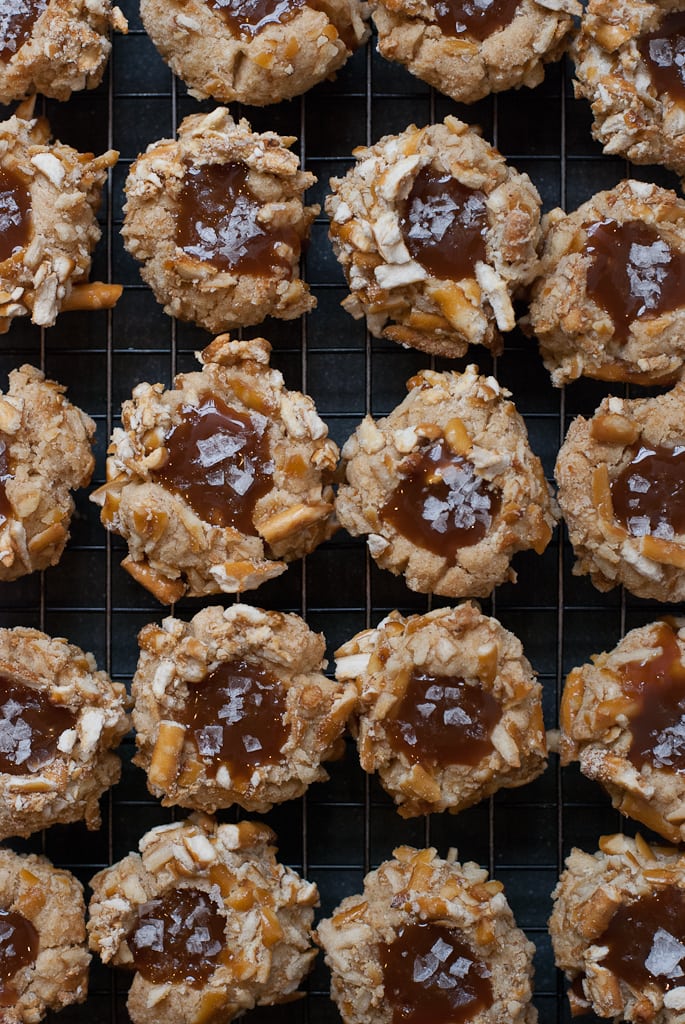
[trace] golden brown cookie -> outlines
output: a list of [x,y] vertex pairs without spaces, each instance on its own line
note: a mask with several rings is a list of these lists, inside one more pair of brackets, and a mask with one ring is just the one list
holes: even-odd
[[89,484],[94,465],[92,446],[96,423],[64,397],[64,388],[55,382],[46,380],[41,370],[25,365],[9,373],[9,388],[5,394],[0,393],[0,580],[7,581],[58,563],[69,536],[69,526],[74,507],[71,491]]
[[574,47],[576,70],[575,93],[591,102],[594,119],[593,135],[603,145],[605,153],[622,155],[635,164],[660,163],[681,175],[685,174],[685,123],[683,115],[685,96],[682,57],[685,52],[685,17],[681,0],[590,0],[582,19],[580,31]]
[[138,753],[134,761],[147,772],[149,790],[167,805],[180,805],[210,812],[236,804],[249,811],[266,812],[275,804],[301,796],[311,783],[328,779],[321,762],[340,755],[344,728],[357,696],[352,683],[337,684],[323,676],[325,640],[296,615],[265,611],[239,603],[225,609],[216,606],[202,610],[188,623],[166,617],[161,626],[147,625],[139,635],[140,657],[132,688],[135,705],[133,715]]
[[98,283],[87,284],[92,252],[101,234],[96,215],[108,169],[116,163],[118,152],[111,150],[99,157],[83,154],[58,142],[49,143],[50,129],[45,119],[29,120],[14,116],[0,124],[0,334],[7,332],[14,317],[31,316],[32,322],[40,326],[52,326],[60,310],[105,308],[114,305],[121,293],[122,287]]
[[643,384],[672,384],[682,372],[685,355],[685,297],[681,291],[685,267],[685,202],[673,192],[642,181],[627,179],[609,191],[599,193],[568,216],[557,208],[543,219],[543,245],[539,278],[534,282],[527,326],[539,341],[542,357],[555,385],[560,386],[581,376]]
[[339,453],[309,396],[286,389],[281,373],[268,367],[271,347],[266,340],[232,341],[225,335],[219,337],[199,355],[203,371],[179,375],[172,390],[165,391],[161,384],[139,384],[122,409],[123,428],[115,429],[109,451],[107,482],[90,497],[102,506],[102,523],[128,540],[129,554],[122,564],[129,573],[166,605],[183,596],[242,592],[285,572],[287,562],[308,553],[334,532],[332,479]]
[[572,983],[568,994],[573,1016],[594,1011],[599,1017],[639,1024],[680,1024],[685,1008],[685,858],[680,850],[667,846],[651,847],[639,835],[634,839],[618,834],[601,837],[599,851],[592,856],[574,848],[553,894],[555,905],[549,924],[556,962]]
[[21,856],[7,849],[0,849],[0,1014],[3,1024],[35,1024],[44,1018],[48,1010],[58,1011],[69,1005],[84,1002],[87,994],[90,957],[86,945],[85,908],[82,885],[69,871],[57,869],[44,857],[32,854]]
[[540,463],[529,447],[526,427],[506,392],[493,377],[479,377],[477,366],[468,366],[463,373],[424,370],[408,381],[408,396],[389,416],[376,422],[368,415],[342,449],[347,482],[340,486],[335,507],[340,523],[353,535],[367,535],[369,551],[378,565],[404,577],[411,590],[454,597],[487,596],[499,583],[517,578],[509,563],[515,552],[532,548],[541,554],[550,541],[557,512]]
[[0,629],[0,840],[10,836],[26,836],[56,823],[67,823],[84,819],[89,830],[100,827],[99,797],[119,780],[121,768],[120,758],[113,752],[128,730],[127,697],[123,684],[113,683],[104,671],[98,671],[93,657],[61,638],[52,638],[32,628]]
[[238,0],[141,0],[140,11],[145,28],[163,57],[188,86],[190,94],[199,99],[210,97],[223,102],[239,102],[255,106],[267,105],[302,94],[319,82],[332,76],[366,40],[369,34],[367,25],[368,5],[360,0],[251,0],[250,4]]
[[256,134],[245,119],[236,123],[224,107],[185,118],[178,130],[178,141],[162,140],[153,144],[133,163],[125,187],[127,198],[122,234],[128,251],[141,263],[141,275],[169,315],[194,322],[213,333],[260,323],[269,315],[281,319],[293,319],[312,309],[317,304],[299,275],[300,253],[319,206],[303,206],[303,193],[317,181],[311,173],[299,171],[299,158],[288,150],[296,139],[271,132]]
[[650,399],[625,400],[614,396],[605,398],[589,421],[579,416],[572,422],[557,459],[555,473],[559,487],[558,498],[577,560],[573,570],[576,575],[589,574],[594,585],[603,592],[621,584],[637,596],[672,602],[685,600],[685,423],[683,416],[685,383],[679,382],[669,393]]
[[101,82],[111,49],[109,38],[110,28],[126,33],[128,26],[122,12],[108,0],[4,0],[0,7],[0,103],[7,104],[36,92],[60,100],[66,100],[75,91],[95,88]]
[[362,768],[369,773],[378,772],[382,785],[395,801],[399,813],[405,818],[448,810],[455,813],[504,788],[521,786],[537,777],[545,769],[546,743],[541,704],[541,688],[518,640],[495,619],[482,615],[474,604],[468,602],[456,608],[445,608],[406,618],[394,611],[375,628],[356,635],[336,652],[336,676],[341,683],[353,679],[359,694],[357,741]]
[[577,760],[586,776],[601,783],[611,796],[613,804],[624,814],[641,822],[674,843],[685,841],[685,627],[685,618],[651,623],[630,631],[612,651],[594,656],[591,663],[573,669],[567,678],[560,711],[561,732],[559,745],[562,765]]
[[202,1021],[226,1024],[255,1006],[271,1005],[297,998],[296,990],[317,952],[311,946],[312,908],[319,903],[317,888],[275,860],[274,833],[264,825],[247,822],[219,825],[207,815],[192,815],[187,821],[154,828],[140,840],[139,850],[91,879],[93,891],[88,928],[91,950],[98,952],[104,962],[136,971],[126,1004],[133,1024],[185,1024]]
[[481,344],[497,352],[502,349],[500,332],[514,329],[513,296],[536,275],[539,236],[540,198],[529,177],[508,166],[501,154],[481,138],[477,131],[450,115],[443,123],[419,129],[412,125],[398,136],[386,136],[373,146],[355,149],[356,164],[343,178],[330,180],[333,193],[326,201],[332,245],[351,289],[342,306],[357,319],[365,316],[370,333],[438,355],[457,357],[464,354],[469,344]]
[[345,1024],[388,1024],[397,1020],[466,1021],[477,1024],[535,1024],[538,1015],[531,1003],[534,947],[517,927],[499,881],[488,880],[487,872],[471,861],[460,866],[452,857],[442,861],[433,849],[417,850],[404,846],[394,850],[394,858],[366,876],[363,894],[345,898],[332,916],[318,923],[316,936],[332,974],[331,993]]
[[379,0],[372,11],[378,32],[378,49],[383,56],[405,65],[410,72],[458,102],[472,103],[491,93],[522,86],[535,87],[544,79],[544,64],[560,59],[565,48],[573,25],[572,15],[580,14],[582,7],[576,0],[468,0],[455,4],[442,0]]

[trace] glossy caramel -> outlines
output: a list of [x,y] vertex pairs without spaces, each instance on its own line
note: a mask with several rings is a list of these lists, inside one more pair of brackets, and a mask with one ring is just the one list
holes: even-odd
[[255,767],[282,760],[281,749],[289,734],[284,722],[286,708],[286,693],[283,684],[264,667],[240,660],[222,663],[202,681],[191,686],[189,696],[179,720],[186,725],[209,777],[214,777],[222,764],[227,765],[233,782],[247,782]]
[[0,772],[15,775],[22,775],[37,771],[53,760],[57,752],[57,742],[62,732],[75,727],[76,717],[69,709],[51,702],[44,691],[31,687],[0,674]]
[[0,527],[14,514],[6,492],[6,485],[13,475],[10,468],[9,459],[6,442],[0,434]]
[[400,466],[402,478],[381,511],[381,518],[388,522],[404,537],[416,545],[453,562],[461,548],[476,544],[484,538],[501,506],[501,494],[475,473],[473,466],[467,459],[453,453],[444,439],[440,438],[410,455]]
[[480,685],[469,685],[461,678],[428,675],[413,671],[404,695],[393,710],[393,716],[385,724],[390,745],[414,763],[430,763],[444,766],[456,764],[475,766],[494,750],[490,737],[493,729],[501,718],[502,708],[496,699]]
[[304,4],[305,0],[204,0],[210,8],[220,14],[234,35],[253,37],[269,24],[284,24],[291,20]]
[[587,273],[587,293],[596,303],[608,312],[613,322],[615,338],[624,343],[629,336],[630,326],[636,319],[649,319],[671,311],[685,304],[682,282],[685,271],[685,254],[673,249],[660,235],[656,227],[637,221],[619,222],[610,219],[585,225],[587,236],[586,251],[592,261]]
[[176,244],[189,255],[220,270],[268,277],[286,271],[289,277],[292,267],[290,249],[298,260],[300,251],[300,240],[296,231],[287,225],[263,227],[258,218],[262,205],[248,185],[248,168],[244,163],[207,164],[187,168],[178,202],[176,224]]
[[614,513],[619,522],[634,536],[652,535],[665,539],[670,539],[685,532],[685,445],[672,448],[641,443],[635,450],[631,461],[610,484]]
[[48,0],[0,0],[0,61],[9,61],[12,57],[30,38],[36,21],[46,8]]
[[685,668],[675,633],[666,621],[658,625],[657,642],[662,651],[657,657],[646,660],[627,662],[621,669],[624,690],[638,704],[638,710],[629,715],[629,724],[632,737],[628,757],[639,771],[644,764],[670,769],[680,774],[685,773]]
[[164,440],[168,455],[166,463],[152,474],[154,480],[185,499],[201,519],[216,526],[231,527],[245,534],[256,535],[253,517],[256,502],[272,488],[273,465],[271,461],[266,418],[257,413],[245,414],[229,407],[222,399],[215,395],[205,397],[199,406],[184,406],[181,411],[181,422],[172,428]]
[[676,103],[685,104],[685,11],[672,11],[663,17],[657,30],[639,37],[637,41],[637,47],[646,64],[653,83],[658,93],[668,94]]
[[685,971],[685,893],[674,886],[666,886],[638,899],[631,903],[619,906],[602,935],[595,940],[595,946],[607,946],[609,952],[598,962],[633,987],[641,990],[650,982],[655,984],[663,991],[682,985]]
[[474,277],[476,263],[486,259],[485,236],[488,224],[484,193],[467,187],[446,172],[440,172],[429,165],[418,173],[401,211],[400,224],[402,235],[411,256],[434,277],[458,281],[468,277]]
[[379,958],[383,969],[384,1001],[392,1011],[392,1024],[462,1024],[493,1005],[493,997],[489,968],[473,952],[460,929],[442,927],[434,923],[418,923],[401,926],[393,942],[379,945]]
[[15,911],[0,909],[0,1006],[11,1006],[16,1002],[17,994],[12,984],[14,977],[20,969],[32,966],[35,962],[39,951],[39,936],[33,924],[21,914]]
[[207,982],[220,962],[220,957],[225,947],[225,917],[220,913],[216,903],[204,891],[194,888],[173,889],[141,906],[138,910],[137,919],[127,939],[133,958],[132,967],[143,975],[147,980],[156,984],[184,983],[198,989]]
[[432,0],[432,6],[440,29],[446,35],[456,37],[466,35],[481,42],[511,23],[515,16],[521,0],[466,0]]
[[30,236],[31,218],[31,194],[23,178],[17,173],[6,168],[0,167],[0,264],[27,245]]

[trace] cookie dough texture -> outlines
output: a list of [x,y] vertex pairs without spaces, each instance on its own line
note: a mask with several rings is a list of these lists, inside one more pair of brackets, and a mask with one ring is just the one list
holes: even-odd
[[[399,136],[385,136],[371,148],[361,147],[353,151],[358,163],[342,178],[330,180],[333,193],[326,200],[332,246],[346,276],[351,291],[342,306],[357,319],[365,316],[371,333],[432,354],[457,358],[465,353],[469,344],[480,344],[497,352],[501,350],[500,331],[511,331],[516,324],[511,299],[537,273],[537,247],[540,236],[540,197],[530,179],[507,165],[502,155],[479,136],[477,131],[450,115],[444,122],[419,129],[412,125]],[[485,234],[486,261],[476,261],[473,276],[457,281],[437,278],[411,256],[401,232],[402,207],[421,169],[429,167],[441,174],[448,173],[461,184],[484,193],[488,225]]]
[[543,244],[539,277],[535,280],[527,323],[539,341],[541,354],[555,386],[561,386],[581,376],[649,385],[673,383],[681,373],[685,356],[685,305],[657,316],[632,320],[626,342],[617,337],[612,316],[587,293],[587,277],[593,259],[585,252],[588,244],[587,226],[610,219],[620,223],[639,221],[657,229],[660,237],[675,251],[685,251],[685,202],[673,192],[645,182],[627,179],[609,191],[599,193],[568,216],[559,209],[551,211],[543,220]]
[[[75,717],[74,726],[60,733],[54,757],[35,770],[20,774],[0,773],[0,840],[12,836],[26,836],[57,823],[68,823],[84,819],[88,828],[94,830],[100,827],[99,797],[120,779],[121,761],[114,751],[129,728],[125,685],[112,682],[106,673],[97,669],[93,656],[61,638],[52,638],[33,628],[0,629],[0,676],[41,692],[53,703],[71,711]],[[21,715],[8,715],[8,704],[4,705],[2,734],[9,750],[17,743],[17,724],[22,722]]]
[[488,879],[487,872],[472,862],[462,864],[438,858],[435,848],[419,850],[404,846],[394,850],[394,857],[366,876],[363,894],[346,897],[331,917],[318,923],[316,936],[332,974],[331,993],[345,1024],[391,1024],[393,1013],[384,996],[383,966],[379,958],[379,943],[392,943],[401,928],[414,924],[429,923],[460,930],[474,954],[488,964],[494,997],[493,1005],[469,1018],[474,1024],[535,1024],[538,1014],[531,1004],[534,948],[516,924],[499,882]]
[[37,326],[52,326],[61,308],[79,308],[78,298],[90,271],[92,252],[101,235],[96,216],[108,171],[116,162],[119,154],[113,149],[98,157],[81,153],[59,142],[49,143],[50,131],[45,119],[27,120],[14,116],[0,124],[0,168],[16,175],[25,182],[31,197],[31,223],[28,244],[0,263],[0,334],[6,333],[15,317],[28,315]]
[[581,13],[581,5],[574,0],[521,0],[513,20],[481,42],[468,32],[457,37],[444,34],[436,18],[435,5],[429,0],[382,0],[374,7],[373,16],[378,32],[378,50],[385,58],[400,62],[413,74],[458,102],[472,103],[491,93],[524,86],[535,87],[544,79],[544,63],[559,60],[566,47],[573,24],[572,16]]
[[685,116],[682,105],[666,93],[659,93],[654,85],[648,68],[637,47],[638,38],[657,29],[664,15],[683,8],[680,0],[659,0],[655,2],[640,0],[590,0],[582,19],[580,31],[573,48],[576,76],[574,85],[576,96],[588,99],[591,104],[594,121],[592,130],[594,138],[603,145],[605,154],[622,156],[636,164],[660,163],[681,175],[685,174]]
[[642,1024],[677,1024],[682,1018],[683,989],[677,987],[665,993],[655,983],[649,983],[643,991],[627,984],[601,963],[607,947],[598,943],[617,908],[668,886],[685,889],[685,859],[679,850],[667,846],[651,847],[639,835],[634,839],[618,834],[600,838],[600,849],[593,856],[575,848],[566,861],[566,867],[553,894],[555,905],[549,924],[556,962],[570,980],[583,979],[568,993],[572,1010],[580,1014],[593,1010],[599,1017]]
[[286,12],[286,20],[273,20],[253,34],[250,30],[234,34],[222,14],[205,0],[141,0],[141,16],[146,30],[164,58],[188,86],[190,94],[199,100],[210,97],[223,102],[239,102],[255,106],[267,105],[302,94],[316,84],[334,75],[370,34],[367,25],[368,5],[357,0],[328,0],[324,3],[290,2],[276,8]]
[[85,909],[82,885],[70,872],[56,868],[44,857],[32,854],[21,856],[8,849],[0,849],[0,909],[19,913],[31,923],[38,933],[39,947],[35,963],[16,972],[10,985],[17,997],[12,1005],[2,1007],[2,1024],[34,1024],[43,1019],[48,1010],[58,1011],[71,1004],[84,1002],[87,994],[90,957],[86,947]]
[[[210,607],[198,613],[189,623],[167,617],[161,627],[151,624],[143,629],[139,638],[141,653],[132,689],[135,706],[133,715],[138,753],[134,761],[147,772],[149,789],[167,805],[178,804],[210,812],[236,803],[248,811],[267,812],[275,804],[301,796],[312,782],[325,781],[328,777],[320,762],[342,754],[342,734],[357,697],[352,683],[337,684],[323,676],[325,641],[322,635],[311,632],[297,615],[269,612],[239,603],[226,608]],[[195,745],[179,723],[190,692],[203,684],[204,678],[224,662],[240,662],[266,669],[281,682],[287,693],[284,720],[288,733],[279,760],[257,766],[248,780],[232,778],[227,764],[218,769],[215,777],[208,775]]]
[[[286,389],[281,373],[268,367],[271,347],[266,340],[234,341],[222,335],[201,353],[202,371],[177,376],[173,390],[146,383],[138,385],[122,409],[123,428],[114,430],[108,456],[108,482],[91,496],[102,507],[103,525],[127,539],[130,551],[122,566],[147,588],[166,605],[186,594],[190,597],[250,590],[285,571],[287,562],[304,556],[334,532],[332,478],[339,454],[309,396]],[[230,408],[252,417],[265,417],[273,470],[273,487],[257,501],[253,518],[255,533],[251,535],[203,521],[184,498],[156,482],[151,473],[166,461],[165,437],[179,421],[183,407],[197,407],[210,396],[219,396]]]
[[[370,553],[379,566],[404,576],[409,589],[452,597],[489,595],[496,585],[517,579],[510,563],[515,552],[532,548],[541,554],[549,543],[555,523],[556,508],[540,462],[529,447],[526,426],[505,391],[493,377],[479,376],[477,366],[468,366],[463,373],[423,370],[408,381],[408,396],[389,416],[376,422],[368,415],[342,449],[347,481],[339,487],[335,508],[341,525],[353,535],[366,535]],[[473,545],[460,548],[454,561],[412,543],[384,518],[381,512],[403,477],[403,466],[410,453],[420,451],[436,434],[452,438],[451,446],[471,463],[477,475],[502,493],[501,507],[483,538]]]
[[[0,103],[7,104],[36,92],[58,100],[67,100],[74,91],[96,88],[102,80],[111,49],[109,38],[110,29],[126,32],[128,26],[122,12],[108,0],[49,0],[33,26],[30,38],[7,59],[0,60]],[[0,29],[7,29],[2,20],[11,18],[11,13],[4,13],[10,3],[0,13]]]
[[[631,742],[631,708],[636,696],[626,689],[621,672],[632,663],[636,666],[646,665],[663,652],[661,636],[665,624],[655,622],[630,631],[613,650],[593,657],[592,662],[573,669],[566,680],[560,715],[561,729],[559,747],[562,766],[579,760],[581,770],[588,778],[598,781],[610,795],[614,806],[628,816],[641,822],[673,843],[685,842],[685,780],[680,772],[672,768],[646,763],[639,768],[628,758]],[[685,658],[685,619],[673,620],[681,661]]]
[[96,875],[91,882],[93,890],[88,927],[90,946],[107,963],[130,968],[132,959],[127,939],[137,920],[138,909],[152,899],[186,887],[207,892],[225,919],[225,946],[230,955],[222,958],[203,987],[192,987],[183,980],[156,985],[136,972],[128,997],[128,1010],[134,1024],[187,1024],[201,1020],[224,1024],[254,1007],[290,1001],[317,952],[311,947],[312,908],[318,904],[318,888],[275,860],[274,833],[264,825],[246,821],[220,825],[206,815],[194,815],[185,822],[155,827],[140,840],[140,855],[134,853]]
[[281,319],[294,319],[311,310],[317,304],[299,275],[300,251],[289,248],[289,267],[281,266],[266,274],[236,273],[218,268],[184,251],[176,242],[177,213],[187,169],[210,165],[245,164],[249,171],[246,184],[262,205],[258,216],[260,227],[288,225],[303,243],[320,207],[303,205],[303,193],[317,181],[313,175],[299,170],[299,158],[288,149],[296,139],[271,132],[255,133],[245,119],[235,122],[226,108],[217,108],[212,113],[191,115],[180,124],[177,141],[165,139],[153,144],[133,163],[125,187],[127,199],[122,234],[128,252],[142,264],[141,275],[169,315],[196,323],[213,333],[261,323],[268,315]]
[[571,424],[557,459],[555,473],[558,485],[558,498],[576,558],[574,575],[589,575],[596,588],[605,592],[622,583],[635,596],[669,602],[685,600],[685,536],[668,540],[651,534],[632,536],[614,516],[610,484],[632,460],[636,445],[643,443],[672,448],[685,443],[682,409],[685,398],[685,384],[679,382],[670,392],[652,399],[625,400],[614,396],[605,398],[590,420],[578,416]]
[[69,536],[69,526],[74,507],[71,491],[89,483],[94,467],[92,446],[96,423],[64,397],[64,388],[55,382],[46,380],[42,372],[27,364],[10,372],[8,392],[0,395],[0,447],[11,474],[4,484],[8,516],[0,515],[0,580],[8,581],[58,563]]
[[[541,705],[541,688],[517,638],[492,618],[482,615],[474,604],[466,603],[456,608],[443,608],[424,615],[403,616],[394,611],[375,629],[361,632],[336,652],[336,677],[342,682],[352,678],[359,693],[357,740],[361,764],[366,772],[378,772],[383,785],[396,802],[400,815],[410,817],[447,810],[456,813],[501,789],[523,785],[539,775],[545,768],[546,744]],[[502,707],[502,716],[490,735],[494,750],[476,765],[440,763],[430,759],[410,760],[404,752],[396,750],[388,737],[386,724],[393,719],[413,672],[436,677],[459,679],[492,695]]]

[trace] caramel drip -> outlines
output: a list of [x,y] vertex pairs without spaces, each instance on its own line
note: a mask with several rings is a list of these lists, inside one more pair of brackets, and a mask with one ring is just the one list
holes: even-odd
[[667,94],[676,102],[680,104],[685,103],[685,11],[673,11],[665,15],[656,31],[638,37],[637,47],[648,68],[653,83],[658,93]]
[[598,962],[636,990],[642,989],[649,983],[656,984],[662,992],[681,985],[685,966],[685,893],[674,886],[668,886],[618,908],[612,917],[606,930],[595,942],[595,946],[608,947],[608,953]]
[[241,661],[224,662],[201,682],[191,687],[189,696],[179,720],[188,727],[208,776],[214,777],[222,764],[227,765],[233,782],[247,783],[255,767],[282,761],[281,749],[289,734],[284,722],[286,708],[286,694],[282,683],[270,672],[261,666]]
[[485,236],[488,224],[484,193],[467,187],[449,174],[427,166],[418,173],[402,209],[400,219],[401,232],[411,256],[434,277],[458,281],[475,275],[475,264],[486,259]]
[[490,969],[472,951],[463,932],[457,929],[422,923],[399,927],[396,938],[389,944],[380,944],[378,950],[383,972],[385,1002],[392,1011],[392,1024],[463,1024],[494,1005]]
[[0,264],[28,245],[31,225],[31,193],[22,175],[0,166]]
[[481,42],[511,23],[515,16],[521,0],[466,0],[433,0],[432,5],[440,30],[446,35],[455,37],[466,35]]
[[466,458],[454,454],[443,438],[410,455],[399,468],[404,476],[381,511],[381,518],[390,523],[400,534],[413,543],[453,562],[461,548],[476,544],[484,538],[501,506],[501,493],[475,473],[473,466]]
[[231,527],[247,535],[256,535],[252,516],[257,502],[273,485],[273,465],[271,461],[266,418],[258,413],[245,414],[228,407],[219,396],[208,396],[197,406],[184,406],[181,411],[181,422],[172,428],[165,440],[168,456],[166,463],[151,475],[156,481],[172,492],[184,498],[202,520],[216,526]]
[[430,763],[442,766],[457,764],[476,766],[494,750],[490,737],[492,731],[501,718],[502,708],[496,699],[480,685],[469,685],[461,678],[427,675],[414,671],[404,694],[386,725],[389,742],[395,751],[403,753],[412,763]]
[[0,61],[9,61],[16,52],[30,39],[35,23],[46,8],[48,0],[0,0]]
[[12,983],[17,973],[20,969],[32,966],[35,962],[39,951],[39,938],[37,930],[31,922],[18,912],[0,909],[0,1007],[15,1005],[18,995]]
[[219,958],[225,947],[225,919],[216,905],[206,892],[195,888],[181,888],[172,890],[140,907],[136,921],[128,937],[128,945],[133,957],[133,968],[141,973],[145,979],[156,984],[173,983],[185,983],[194,988],[200,988],[207,982],[220,962]]
[[265,227],[260,221],[261,204],[248,185],[248,167],[241,162],[187,167],[177,209],[176,243],[188,255],[221,271],[229,271],[269,277],[285,270],[289,275],[292,268],[291,254],[298,260],[300,251],[300,239],[296,231],[287,225]]
[[611,495],[615,516],[631,535],[637,537],[651,535],[669,540],[685,532],[685,445],[672,448],[641,443],[634,451],[632,460],[611,483]]
[[22,775],[39,770],[54,759],[58,751],[57,743],[62,733],[75,727],[76,717],[68,708],[52,703],[45,692],[0,675],[0,772],[12,775]]
[[656,643],[662,650],[656,657],[639,661],[631,661],[621,668],[625,693],[637,701],[638,710],[630,714],[629,718],[632,737],[628,757],[639,771],[644,764],[670,769],[680,774],[685,773],[685,668],[675,633],[666,621],[659,624]]
[[653,318],[685,305],[682,283],[685,273],[685,254],[672,249],[654,226],[638,221],[618,222],[610,219],[585,226],[588,239],[586,250],[592,261],[587,273],[587,293],[596,303],[608,312],[613,322],[615,338],[623,343],[628,339],[631,324],[636,320]]

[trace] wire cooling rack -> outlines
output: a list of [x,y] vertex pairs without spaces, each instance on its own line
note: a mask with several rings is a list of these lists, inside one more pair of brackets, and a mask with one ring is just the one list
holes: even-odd
[[[543,777],[522,789],[504,791],[464,813],[403,821],[375,781],[361,773],[352,744],[343,760],[330,767],[330,781],[265,816],[279,836],[280,857],[320,886],[322,915],[361,887],[364,874],[402,843],[458,848],[460,859],[478,860],[502,881],[518,922],[537,947],[535,1000],[542,1024],[571,1020],[546,929],[551,893],[566,855],[574,844],[594,852],[600,835],[623,827],[599,789],[570,768],[560,772],[555,756]],[[99,90],[42,106],[58,138],[85,151],[121,150],[100,214],[103,235],[91,277],[125,284],[123,297],[113,312],[66,314],[48,332],[17,321],[2,342],[0,388],[10,368],[30,361],[67,386],[69,397],[97,420],[97,484],[104,478],[104,452],[121,403],[139,381],[164,381],[196,366],[193,353],[211,340],[204,332],[164,316],[120,240],[122,188],[131,160],[151,142],[172,135],[183,116],[214,105],[197,103],[173,77],[142,30],[135,0],[118,0],[131,25],[128,37],[116,37],[108,75]],[[628,175],[676,188],[676,179],[655,167],[630,168],[621,160],[605,157],[591,138],[588,106],[573,99],[568,62],[549,67],[544,84],[459,107],[378,56],[371,45],[358,52],[336,79],[287,104],[245,111],[254,128],[297,136],[301,163],[319,178],[309,200],[322,202],[330,176],[345,173],[354,147],[452,113],[482,126],[484,135],[537,184],[547,210],[559,204],[569,210]],[[318,310],[300,322],[271,321],[250,333],[266,335],[274,346],[273,364],[283,372],[288,386],[311,393],[335,440],[341,445],[365,413],[386,414],[404,397],[404,382],[423,366],[449,364],[373,339],[338,306],[347,290],[327,239],[325,216],[315,222],[303,272],[318,300]],[[165,611],[119,567],[124,548],[99,525],[97,509],[80,493],[71,539],[59,566],[0,588],[0,625],[32,625],[88,648],[115,679],[129,683],[137,660],[136,634],[145,623],[163,618]],[[594,652],[613,646],[624,631],[656,618],[661,608],[616,590],[604,596],[570,572],[574,557],[561,530],[542,557],[525,553],[514,559],[520,582],[500,587],[484,608],[520,637],[543,685],[546,725],[553,728],[564,673]],[[306,559],[244,599],[263,607],[297,612],[328,639],[329,658],[340,643],[397,607],[406,613],[427,611],[431,602],[368,561],[363,543],[340,533]],[[93,834],[80,825],[58,826],[29,840],[10,843],[17,850],[42,852],[86,882],[98,870],[134,849],[144,831],[175,816],[148,795],[142,772],[130,765],[133,741],[124,742],[122,782],[102,801],[103,827]],[[580,382],[564,391],[552,389],[534,344],[516,332],[507,337],[504,354],[494,361],[485,350],[473,349],[468,356],[510,388],[548,476],[571,417],[592,412],[610,385]],[[89,1000],[54,1017],[63,1024],[125,1022],[128,976],[93,962]],[[253,1024],[323,1024],[340,1020],[328,996],[328,974],[319,956],[302,1002],[251,1012]],[[175,614],[188,619],[202,604],[183,600]]]

